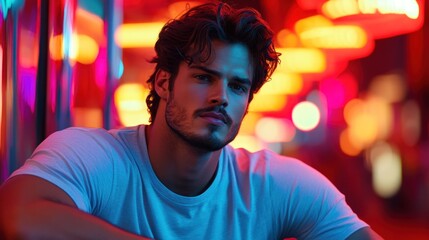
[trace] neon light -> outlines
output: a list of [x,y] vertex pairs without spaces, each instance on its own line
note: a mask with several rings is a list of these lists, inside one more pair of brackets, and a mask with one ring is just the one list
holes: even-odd
[[144,85],[133,83],[129,83],[127,84],[123,84],[118,87],[114,95],[114,101],[116,106],[118,110],[119,117],[121,122],[124,126],[131,126],[141,124],[143,123],[148,124],[149,114],[146,107],[145,101],[147,94],[148,96],[149,91],[142,86]]
[[368,39],[365,30],[358,26],[354,25],[341,25],[337,26],[333,26],[314,28],[310,30],[305,31],[300,34],[300,38],[303,45],[307,47],[311,47],[333,49],[344,49],[348,48],[355,49],[363,48],[367,45]]
[[265,84],[261,89],[258,95],[273,95],[280,94],[284,95],[291,94],[298,94],[302,90],[303,86],[303,80],[301,74],[285,73],[280,71],[276,71],[272,76],[272,79]]
[[314,48],[279,48],[278,51],[282,54],[280,57],[281,62],[278,68],[280,71],[284,71],[290,73],[320,73],[326,71],[326,58],[324,54],[320,49]]
[[115,33],[115,40],[118,45],[123,48],[148,47],[153,47],[155,43],[158,38],[158,34],[165,23],[161,22],[153,22],[151,23],[141,23],[123,24],[119,26]]
[[411,19],[418,19],[420,12],[419,6],[416,0],[331,0],[326,2],[322,6],[322,12],[327,16],[333,19],[348,16],[360,14],[374,14],[378,13],[383,14],[402,14],[406,16]]

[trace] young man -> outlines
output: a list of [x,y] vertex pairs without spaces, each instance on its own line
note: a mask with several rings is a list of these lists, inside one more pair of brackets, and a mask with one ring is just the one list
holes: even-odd
[[143,239],[279,239],[290,237],[304,239],[379,239],[377,235],[352,212],[341,193],[321,174],[299,161],[266,151],[251,153],[243,149],[234,149],[227,145],[236,135],[253,95],[263,84],[275,69],[278,59],[272,43],[272,33],[257,11],[249,9],[236,10],[225,4],[210,3],[193,8],[178,19],[169,22],[162,30],[155,47],[157,55],[153,61],[157,65],[148,82],[152,89],[147,101],[151,116],[151,124],[110,131],[98,129],[71,128],[53,134],[40,145],[24,166],[16,171],[0,190],[0,236],[6,239]]

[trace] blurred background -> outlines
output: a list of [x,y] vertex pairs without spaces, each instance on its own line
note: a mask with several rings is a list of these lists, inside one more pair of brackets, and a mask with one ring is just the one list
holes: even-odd
[[[360,217],[367,222],[386,239],[429,239],[429,47],[428,0],[242,0],[225,2],[237,7],[253,7],[260,11],[275,31],[275,44],[281,55],[282,62],[270,80],[254,98],[238,136],[231,145],[255,150],[269,148],[281,154],[296,157],[322,172],[345,194],[348,202]],[[1,0],[0,8],[0,184],[25,161],[38,144],[52,132],[72,126],[115,128],[149,122],[145,99],[148,92],[146,82],[154,67],[147,62],[154,56],[153,47],[160,29],[166,21],[179,15],[187,8],[209,1],[139,0]]]

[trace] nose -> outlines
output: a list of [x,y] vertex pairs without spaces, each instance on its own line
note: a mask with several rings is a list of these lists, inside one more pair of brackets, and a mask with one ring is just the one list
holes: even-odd
[[228,94],[227,89],[228,87],[226,81],[217,81],[217,83],[215,84],[213,84],[211,94],[209,100],[210,103],[214,105],[220,105],[224,107],[228,106]]

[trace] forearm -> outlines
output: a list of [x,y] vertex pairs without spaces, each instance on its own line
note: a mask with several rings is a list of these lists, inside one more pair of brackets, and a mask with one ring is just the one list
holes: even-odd
[[148,239],[127,232],[96,217],[83,212],[75,208],[50,201],[44,200],[39,200],[22,207],[14,207],[7,209],[2,209],[2,211],[8,211],[9,213],[2,212],[2,224],[6,226],[1,226],[2,230],[1,236],[7,239],[98,239]]

